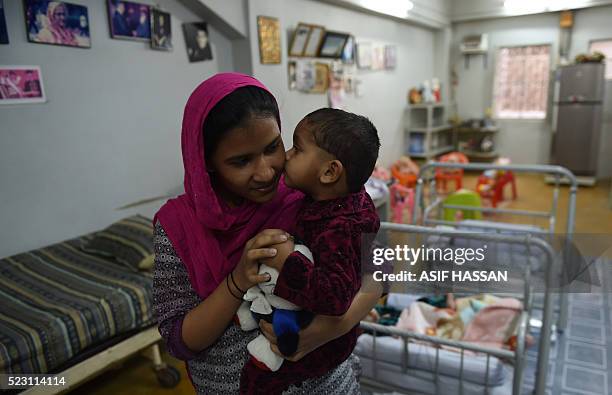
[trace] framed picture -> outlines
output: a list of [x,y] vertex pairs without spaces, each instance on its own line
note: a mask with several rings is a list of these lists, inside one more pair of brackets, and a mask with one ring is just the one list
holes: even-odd
[[303,56],[311,57],[315,57],[317,56],[323,39],[325,34],[325,28],[322,26],[314,25],[310,25],[311,28],[303,54]]
[[353,36],[349,36],[342,51],[341,59],[343,63],[349,64],[353,64],[355,59],[355,40]]
[[302,56],[304,52],[306,44],[308,40],[310,33],[311,26],[300,22],[294,32],[292,40],[289,51],[289,56]]
[[125,39],[143,41],[148,41],[151,39],[150,20],[151,7],[149,5],[131,2],[129,1],[107,0],[107,7],[110,26],[111,37],[117,39]]
[[182,25],[184,35],[189,59],[190,62],[196,62],[208,60],[212,60],[213,57],[210,42],[208,36],[207,24],[204,22],[197,22],[193,23],[186,23]]
[[258,34],[259,42],[260,62],[263,64],[280,64],[281,62],[280,22],[277,18],[262,16],[257,17]]
[[357,66],[361,69],[370,69],[372,66],[372,44],[368,42],[364,42],[362,43],[358,43],[356,47],[357,51]]
[[311,93],[324,93],[327,91],[329,84],[329,66],[325,63],[319,63],[318,61],[315,65],[315,79],[313,89],[312,87]]
[[319,57],[334,58],[341,58],[344,47],[350,35],[343,33],[328,31],[326,31],[324,38],[319,50]]
[[384,63],[385,69],[394,69],[396,68],[397,60],[397,46],[387,45],[384,49]]
[[28,42],[56,45],[86,48],[91,48],[88,12],[87,7],[66,2],[45,0],[24,0],[24,12]]
[[0,44],[9,44],[9,40],[6,22],[4,8],[3,0],[0,0]]
[[385,55],[384,50],[385,52],[385,48],[383,45],[377,44],[373,46],[372,51],[371,69],[374,70],[383,70],[385,67]]
[[169,51],[172,50],[171,14],[170,14],[157,9],[151,9],[151,18],[150,22],[152,34],[151,35],[151,46],[153,49]]
[[289,61],[288,64],[288,86],[289,90],[296,90],[297,88],[297,66],[296,61]]
[[298,91],[309,92],[315,87],[316,73],[315,66],[314,62],[310,61],[296,61],[296,84]]
[[11,104],[41,103],[46,101],[43,85],[41,71],[39,66],[0,66],[0,105]]

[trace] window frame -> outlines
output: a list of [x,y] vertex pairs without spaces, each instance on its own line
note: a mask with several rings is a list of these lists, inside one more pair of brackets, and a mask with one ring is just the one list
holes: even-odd
[[[493,112],[493,117],[500,120],[519,121],[542,121],[548,118],[550,110],[550,86],[553,76],[552,77],[553,67],[553,52],[555,45],[550,42],[546,42],[542,43],[517,44],[513,45],[502,45],[495,47],[495,61],[493,69],[492,94],[492,101],[491,105]],[[498,63],[500,60],[500,51],[503,49],[522,48],[529,47],[543,47],[545,46],[549,48],[548,54],[549,58],[548,63],[548,83],[546,89],[546,95],[547,99],[543,116],[526,116],[522,115],[516,116],[500,116],[497,111],[496,101],[497,69]]]

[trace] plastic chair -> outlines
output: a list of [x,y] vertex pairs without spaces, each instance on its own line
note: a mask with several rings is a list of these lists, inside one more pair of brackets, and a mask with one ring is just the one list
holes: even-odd
[[395,182],[390,188],[390,202],[392,210],[392,221],[398,223],[404,223],[404,211],[408,211],[408,223],[412,222],[412,215],[414,204],[414,189],[405,187],[405,186]]
[[[462,187],[462,178],[464,173],[463,169],[441,168],[437,168],[435,174],[436,184],[442,187],[443,191],[447,192],[447,181],[455,181],[456,190],[460,190]],[[459,152],[452,152],[441,156],[438,160],[439,162],[448,163],[456,163],[465,164],[469,163],[467,156]]]
[[494,175],[492,176],[485,173],[479,176],[477,183],[476,190],[479,194],[481,198],[491,200],[491,204],[495,208],[499,202],[504,200],[504,189],[506,185],[510,184],[512,189],[512,199],[516,201],[517,195],[517,191],[515,178],[512,171],[496,171]]
[[[472,190],[462,189],[451,194],[444,199],[443,205],[456,205],[476,207],[482,207],[480,195]],[[482,219],[482,213],[477,210],[472,210],[462,209],[464,210],[449,208],[444,208],[442,215],[443,215],[443,220],[448,221],[455,221],[461,219],[472,219],[477,220]]]

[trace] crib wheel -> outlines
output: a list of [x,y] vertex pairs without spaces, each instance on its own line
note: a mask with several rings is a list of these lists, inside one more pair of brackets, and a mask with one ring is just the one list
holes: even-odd
[[156,370],[156,376],[159,383],[163,388],[174,388],[179,384],[180,380],[180,373],[177,369],[172,366],[166,365],[168,366]]

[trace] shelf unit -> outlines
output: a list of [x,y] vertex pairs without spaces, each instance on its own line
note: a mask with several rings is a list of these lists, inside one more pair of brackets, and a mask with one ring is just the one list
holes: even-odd
[[[491,161],[498,158],[499,154],[495,149],[497,146],[496,136],[499,131],[499,127],[475,127],[477,128],[469,127],[458,127],[456,130],[457,135],[456,140],[458,151],[464,153],[470,160],[483,161]],[[484,152],[463,148],[462,143],[468,138],[481,139],[489,135],[493,141],[493,151]]]
[[427,103],[423,104],[416,104],[408,106],[408,111],[409,115],[407,124],[405,126],[405,150],[406,154],[413,158],[430,160],[442,154],[453,151],[455,148],[454,126],[446,122],[446,116],[445,112],[446,106],[444,103]]

